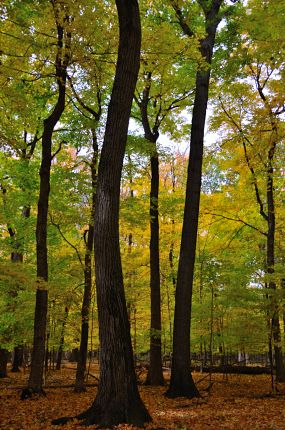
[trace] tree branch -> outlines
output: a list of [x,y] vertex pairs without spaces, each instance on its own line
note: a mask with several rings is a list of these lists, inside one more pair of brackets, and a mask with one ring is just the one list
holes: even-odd
[[53,219],[51,214],[49,214],[50,218],[51,224],[57,228],[61,236],[66,243],[73,249],[74,249],[77,255],[77,256],[82,268],[84,269],[84,266],[79,252],[77,248],[70,242],[68,240],[64,235],[61,230],[60,225],[55,223]]
[[194,33],[189,26],[184,17],[181,9],[178,5],[178,1],[176,0],[171,0],[171,4],[175,12],[176,16],[178,19],[180,25],[184,33],[190,37],[194,37]]
[[221,219],[219,220],[226,219],[232,221],[238,222],[243,224],[243,225],[251,228],[263,235],[266,236],[267,236],[267,233],[266,233],[254,226],[248,223],[241,219],[223,215],[222,214],[218,214],[210,212],[205,212],[206,215],[210,215],[213,216],[218,217]]

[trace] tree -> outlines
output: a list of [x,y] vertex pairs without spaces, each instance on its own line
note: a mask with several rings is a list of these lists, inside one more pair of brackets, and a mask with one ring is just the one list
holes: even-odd
[[[213,0],[209,2],[202,0],[198,2],[202,8],[205,18],[205,37],[200,40],[200,53],[208,66],[198,70],[196,76],[196,88],[192,117],[192,121],[190,145],[190,151],[186,189],[186,193],[183,223],[175,300],[174,329],[173,336],[173,355],[170,385],[166,395],[170,397],[178,397],[182,396],[191,397],[200,396],[193,380],[190,369],[190,334],[191,306],[195,259],[201,185],[203,150],[204,131],[207,107],[210,77],[210,67],[215,41],[216,31],[221,18],[220,10],[223,0]],[[177,2],[171,2],[183,32],[190,37],[195,35],[189,26],[183,13]]]
[[262,227],[258,230],[266,239],[264,244],[260,242],[265,251],[264,263],[260,269],[265,271],[265,286],[271,292],[266,294],[271,304],[268,314],[271,322],[269,326],[269,349],[271,350],[271,338],[272,336],[276,367],[276,377],[278,381],[283,381],[285,377],[285,371],[283,361],[281,343],[281,334],[279,318],[279,305],[276,296],[277,283],[275,278],[276,244],[276,224],[278,220],[278,212],[276,208],[276,188],[274,184],[278,176],[275,159],[277,150],[283,139],[283,126],[280,116],[284,109],[280,102],[278,79],[274,78],[274,72],[278,70],[272,65],[260,62],[251,53],[247,52],[247,65],[248,79],[252,79],[254,85],[239,82],[230,84],[226,92],[224,98],[220,98],[219,106],[221,110],[216,119],[222,120],[224,125],[228,126],[228,135],[235,135],[235,141],[239,143],[243,151],[244,163],[247,168],[251,178],[250,186],[254,193],[257,209],[267,228]]
[[67,79],[67,68],[70,61],[70,51],[71,35],[69,27],[69,23],[70,19],[67,7],[56,0],[52,0],[52,4],[57,30],[57,48],[55,66],[55,73],[58,89],[58,96],[57,101],[51,113],[44,121],[44,126],[42,138],[42,158],[40,170],[40,186],[38,204],[38,210],[36,231],[37,247],[37,276],[39,285],[36,292],[36,298],[34,328],[34,335],[31,371],[29,376],[28,387],[31,391],[39,393],[43,392],[43,387],[42,389],[45,352],[46,321],[47,316],[48,294],[46,283],[48,279],[47,229],[47,223],[49,199],[50,187],[50,176],[51,162],[53,157],[52,152],[52,137],[54,129],[60,118],[65,108],[66,83]]
[[[173,34],[166,22],[162,27],[162,31],[154,22],[152,14],[145,32],[145,44],[148,48],[151,39],[151,51],[144,53],[141,63],[141,78],[138,82],[135,98],[136,103],[139,109],[139,114],[134,109],[134,116],[136,120],[140,121],[143,128],[145,139],[149,142],[150,150],[150,163],[151,181],[149,214],[150,218],[150,282],[151,304],[150,345],[150,357],[146,384],[153,385],[163,385],[164,381],[162,369],[161,335],[161,292],[159,243],[160,239],[159,228],[159,152],[158,141],[160,130],[166,130],[170,134],[178,135],[178,126],[175,122],[179,123],[179,114],[189,102],[191,84],[187,80],[187,86],[182,78],[183,72],[183,67],[176,58],[177,54],[182,48],[181,44],[176,47],[172,40]],[[152,51],[156,54],[163,51],[163,47],[168,41],[171,47],[171,53],[165,60],[161,58],[155,60]],[[177,52],[172,52],[176,48]]]
[[[95,211],[95,262],[100,344],[100,380],[97,395],[92,405],[88,410],[77,416],[86,425],[98,423],[103,426],[110,426],[124,422],[135,425],[142,425],[151,419],[140,398],[136,384],[129,324],[124,293],[120,253],[118,224],[119,214],[120,181],[126,142],[131,106],[139,68],[140,40],[140,24],[138,4],[133,0],[124,1],[116,0],[118,13],[120,33],[117,67],[108,113],[103,146],[99,164]],[[69,418],[54,420],[55,425],[66,422]]]

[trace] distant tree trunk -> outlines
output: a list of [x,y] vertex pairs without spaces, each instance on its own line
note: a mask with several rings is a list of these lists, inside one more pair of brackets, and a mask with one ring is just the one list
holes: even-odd
[[[8,231],[10,236],[13,241],[12,243],[13,249],[11,253],[11,261],[16,263],[21,262],[22,264],[24,257],[21,248],[22,248],[21,243],[16,236],[16,231],[12,228],[8,226]],[[21,157],[21,161],[27,165],[29,165],[30,160],[33,155],[36,145],[39,139],[36,132],[34,136],[29,143],[27,140],[27,133],[28,132],[24,131],[24,142],[27,146],[22,149]],[[20,343],[20,345],[14,347],[14,355],[12,367],[11,371],[15,373],[20,372],[20,368],[23,363],[23,347]],[[22,217],[26,219],[30,217],[30,205],[28,204],[23,207],[22,212]],[[16,296],[19,291],[15,290],[10,292],[12,296]],[[29,148],[29,151],[26,150]]]
[[[283,335],[285,338],[285,306],[283,306],[282,317],[283,315]],[[285,278],[284,278],[282,279],[281,280],[281,287],[284,295],[285,289]]]
[[[109,107],[104,140],[99,164],[95,214],[95,259],[100,347],[100,380],[97,394],[93,404],[89,409],[76,417],[84,420],[83,425],[98,424],[103,427],[111,427],[121,423],[125,423],[141,426],[151,419],[138,393],[135,374],[129,324],[124,291],[120,252],[119,233],[119,213],[120,181],[126,142],[131,106],[139,68],[140,40],[140,21],[138,4],[136,0],[116,0],[119,18],[120,38],[116,74]],[[69,420],[69,417],[53,421],[54,424],[61,424]]]
[[34,324],[34,335],[30,377],[29,376],[28,387],[32,392],[43,393],[43,376],[45,352],[45,340],[47,315],[48,293],[46,285],[48,278],[47,234],[47,222],[50,187],[50,175],[52,156],[52,136],[54,129],[64,110],[66,89],[67,69],[70,59],[70,47],[71,35],[67,28],[69,24],[69,18],[64,6],[60,2],[52,1],[57,30],[57,53],[55,65],[58,90],[58,98],[55,106],[51,113],[44,121],[44,126],[42,138],[42,158],[40,170],[40,189],[38,203],[38,210],[36,232],[37,272],[38,286],[36,293],[36,300]]
[[140,109],[145,138],[151,143],[151,155],[150,159],[151,171],[150,209],[150,284],[151,306],[150,339],[150,359],[147,377],[145,383],[148,385],[164,385],[162,366],[161,337],[161,304],[160,281],[160,268],[159,245],[159,213],[158,209],[159,187],[159,159],[156,142],[159,136],[158,123],[151,128],[148,116],[148,110],[149,96],[151,84],[151,72],[146,73],[146,82],[141,101],[136,100]]
[[58,350],[56,366],[56,370],[60,370],[62,361],[62,357],[64,344],[65,328],[68,316],[68,308],[69,307],[65,306],[64,317],[62,324],[61,336],[60,340],[60,344]]
[[149,385],[163,385],[164,381],[162,369],[161,333],[161,305],[160,282],[159,240],[159,230],[158,207],[159,177],[159,162],[158,155],[156,151],[156,146],[154,143],[155,150],[151,157],[151,181],[150,204],[150,228],[151,232],[150,247],[150,280],[151,302],[151,316],[150,339],[150,359],[147,377],[145,383]]
[[94,238],[94,227],[95,207],[97,175],[98,144],[97,143],[96,133],[94,129],[92,132],[93,140],[93,154],[91,166],[92,188],[91,222],[89,224],[87,236],[84,269],[84,294],[81,313],[82,320],[81,331],[81,339],[79,353],[79,357],[77,365],[75,388],[75,392],[82,392],[86,390],[85,378],[86,374],[86,366],[88,350],[88,342],[89,320],[92,286],[92,254]]
[[12,370],[11,370],[13,373],[20,372],[20,367],[22,366],[23,362],[23,347],[21,346],[16,346],[14,349],[14,355],[12,367]]
[[8,356],[8,352],[6,349],[2,348],[0,348],[0,378],[4,378],[7,377],[7,370]]
[[79,349],[77,348],[73,348],[70,355],[69,360],[69,362],[78,362],[79,356]]
[[[267,272],[271,278],[275,271],[274,267],[275,265],[275,207],[274,198],[273,175],[272,159],[274,155],[274,147],[273,150],[269,152],[268,163],[267,190],[268,223],[267,242]],[[274,352],[276,369],[276,380],[279,382],[285,382],[285,371],[281,343],[281,334],[279,318],[279,306],[274,296],[273,301],[273,313],[271,322],[272,326],[272,331]],[[276,283],[270,278],[268,285],[269,289],[276,291]]]
[[[266,288],[269,290],[266,296],[271,302],[272,308],[270,337],[273,345],[276,369],[276,380],[279,382],[285,382],[285,368],[283,358],[281,343],[281,334],[279,316],[279,305],[276,298],[276,283],[273,278],[275,271],[275,235],[276,227],[275,212],[274,189],[274,168],[273,164],[276,148],[280,138],[278,130],[278,120],[264,91],[265,84],[260,82],[260,71],[254,76],[257,89],[264,106],[268,113],[271,127],[271,135],[269,141],[269,147],[267,155],[266,166],[266,196],[267,214],[261,196],[254,167],[251,163],[250,157],[248,153],[246,143],[243,142],[244,153],[247,165],[252,175],[255,190],[256,200],[259,206],[259,213],[267,223],[266,244],[266,270],[269,280],[266,284]],[[272,294],[268,293],[271,289]]]
[[[190,355],[190,333],[191,311],[194,271],[199,211],[203,153],[204,132],[208,98],[210,75],[210,67],[206,70],[198,70],[196,77],[196,89],[192,117],[190,148],[183,223],[175,300],[174,328],[173,339],[173,356],[170,386],[166,394],[169,397],[177,397],[184,396],[190,398],[200,396],[192,377],[190,367],[191,362]],[[219,12],[223,0],[213,0],[206,4],[199,2],[204,8],[206,37],[201,41],[200,52],[209,65],[211,64],[217,26],[221,19]],[[183,17],[183,13],[178,7],[174,6],[175,11],[184,32],[189,36],[194,36]]]
[[[21,246],[20,242],[16,240],[15,233],[13,229],[9,227],[8,229],[11,239],[14,239],[13,244],[13,250],[11,253],[11,261],[15,263],[22,263],[23,261],[23,255],[21,251],[20,250]],[[22,365],[23,359],[23,349],[21,346],[17,346],[15,347],[14,348],[14,356],[13,360],[12,369],[11,371],[14,373],[20,372],[20,366]],[[9,293],[12,297],[16,297],[18,295],[18,291],[17,290],[13,290]]]

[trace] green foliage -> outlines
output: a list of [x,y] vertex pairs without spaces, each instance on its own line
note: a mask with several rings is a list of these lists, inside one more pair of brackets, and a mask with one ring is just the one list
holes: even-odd
[[[251,0],[223,6],[224,18],[218,32],[213,62],[210,129],[216,133],[213,145],[205,150],[205,154],[196,267],[191,343],[196,351],[213,346],[214,351],[244,349],[248,352],[266,351],[267,346],[267,316],[273,315],[275,303],[283,310],[285,296],[280,284],[284,277],[284,188],[285,184],[284,169],[284,78],[285,74],[283,29],[284,25],[284,2]],[[187,158],[164,142],[164,135],[169,136],[176,145],[189,138],[189,121],[194,95],[193,91],[197,68],[207,67],[199,52],[199,44],[204,35],[202,8],[199,1],[179,2],[194,33],[193,37],[181,37],[181,30],[170,1],[163,3],[156,0],[142,4],[143,42],[140,73],[132,115],[139,130],[129,133],[121,188],[120,217],[121,248],[126,292],[134,348],[136,353],[148,350],[150,304],[149,289],[149,204],[150,178],[149,159],[154,149],[153,144],[143,137],[141,113],[139,107],[144,91],[148,88],[147,111],[150,128],[159,130],[158,147],[160,162],[160,192],[159,199],[163,342],[165,352],[171,351],[175,286],[183,215]],[[10,349],[21,342],[31,345],[35,291],[35,236],[40,158],[40,142],[44,122],[56,100],[54,69],[56,26],[53,18],[51,1],[1,1],[0,62],[0,182],[1,192],[0,229],[0,344]],[[85,250],[84,233],[88,228],[92,195],[90,167],[96,139],[100,150],[115,69],[118,32],[114,2],[72,1],[68,2],[72,18],[69,28],[72,34],[72,60],[68,70],[67,99],[64,113],[53,136],[51,186],[48,233],[49,271],[49,322],[50,346],[55,348],[59,345],[66,306],[68,311],[65,333],[66,349],[78,346],[81,321],[80,313],[84,279],[83,266]],[[270,276],[265,271],[266,222],[260,215],[252,176],[245,161],[244,141],[255,173],[261,200],[266,202],[267,184],[264,180],[268,167],[266,159],[272,136],[272,117],[269,113],[268,105],[276,118],[277,135],[273,169],[276,219],[275,273]],[[269,302],[265,285],[274,280],[277,288]],[[94,347],[98,346],[95,304],[92,321],[95,326],[92,342]],[[268,104],[267,109],[258,92],[257,77],[264,90]],[[16,251],[23,256],[23,263],[11,263],[11,254]],[[22,216],[27,207],[30,211],[29,216]]]

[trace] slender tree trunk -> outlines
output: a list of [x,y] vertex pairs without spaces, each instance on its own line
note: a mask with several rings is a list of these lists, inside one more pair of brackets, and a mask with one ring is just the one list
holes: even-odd
[[[285,337],[285,307],[283,307],[282,315],[283,319],[283,337]],[[281,280],[281,287],[284,295],[285,289],[285,278],[284,278],[282,279]]]
[[13,373],[20,372],[20,367],[22,366],[23,362],[23,346],[16,346],[14,349],[14,355],[12,367],[12,370],[11,370]]
[[[111,427],[120,423],[126,423],[141,426],[151,419],[138,393],[134,366],[129,323],[124,292],[119,239],[119,212],[120,182],[132,101],[139,69],[140,39],[141,41],[139,10],[137,0],[116,0],[119,19],[120,36],[118,58],[115,79],[109,106],[104,141],[99,166],[95,213],[95,259],[100,347],[100,380],[96,397],[91,407],[76,418],[83,419],[83,425],[99,424],[103,427]],[[66,418],[53,421],[54,424],[62,424],[71,418]]]
[[8,352],[6,349],[2,348],[0,348],[0,378],[4,378],[7,377],[7,370],[8,356]]
[[[275,209],[274,198],[273,175],[272,159],[274,152],[274,150],[271,157],[269,153],[269,161],[267,181],[267,195],[268,217],[267,249],[267,272],[270,277],[274,274],[275,258]],[[275,362],[276,368],[276,380],[279,382],[285,382],[285,371],[281,343],[281,334],[279,318],[279,307],[277,302],[276,304],[276,297],[273,297],[273,313],[271,321]],[[269,280],[268,287],[275,292],[276,290],[276,284],[273,280]]]
[[36,300],[34,324],[34,335],[30,377],[29,376],[28,387],[32,392],[43,393],[43,378],[45,351],[45,344],[48,298],[48,293],[46,284],[48,280],[47,232],[47,221],[50,187],[50,175],[52,156],[52,136],[54,128],[64,111],[65,103],[67,68],[70,58],[70,45],[71,35],[65,27],[68,26],[69,19],[66,10],[62,10],[62,4],[52,1],[57,29],[57,53],[55,66],[58,89],[58,98],[55,106],[49,117],[44,120],[44,128],[42,138],[42,158],[40,170],[40,189],[38,203],[38,210],[36,230],[37,277],[38,279],[38,287],[36,293]]
[[92,133],[93,137],[93,154],[91,166],[92,188],[91,222],[89,224],[87,238],[85,259],[84,268],[84,294],[81,315],[82,319],[81,332],[81,339],[77,367],[75,389],[76,392],[82,392],[86,390],[85,378],[86,374],[86,368],[88,349],[88,342],[89,320],[91,298],[92,286],[92,254],[94,238],[94,226],[95,206],[97,174],[98,145],[94,129]]
[[[189,159],[182,233],[175,300],[174,328],[173,339],[173,356],[170,386],[166,394],[170,397],[178,397],[183,396],[191,398],[199,395],[190,371],[190,331],[191,311],[194,271],[200,198],[203,152],[204,131],[207,107],[210,75],[210,69],[198,71],[196,77],[196,90],[192,118],[190,146],[190,155]],[[206,19],[206,37],[201,41],[200,52],[210,66],[217,27],[220,21],[219,11],[222,0],[212,0],[204,11]],[[181,18],[182,11],[176,8],[176,12],[180,20],[183,29],[190,36],[194,34]]]
[[260,81],[260,73],[258,72],[255,77],[258,92],[266,110],[267,110],[271,125],[271,134],[269,142],[269,147],[267,157],[266,191],[267,209],[267,215],[265,214],[259,192],[254,170],[247,157],[247,163],[255,179],[255,189],[256,195],[260,208],[260,213],[267,222],[267,230],[266,269],[269,276],[268,288],[274,291],[271,298],[272,302],[273,311],[271,322],[274,354],[275,358],[276,372],[276,380],[279,382],[285,382],[285,368],[283,358],[281,343],[281,334],[279,316],[279,305],[278,305],[275,293],[276,289],[276,284],[272,277],[275,271],[275,235],[276,227],[274,193],[274,172],[273,163],[276,147],[279,140],[278,131],[278,121],[264,92],[264,85]]
[[[22,245],[20,241],[16,239],[16,234],[15,230],[8,226],[8,231],[10,236],[13,241],[13,250],[11,253],[11,261],[16,263],[19,262],[23,263],[24,256],[21,249]],[[29,144],[27,141],[27,133],[25,130],[24,135],[24,142],[27,146],[22,149],[22,154],[21,161],[29,166],[29,162],[34,152],[35,147],[38,140],[37,132],[34,137]],[[12,367],[11,371],[15,373],[20,372],[20,368],[23,363],[23,346],[20,344],[14,347],[14,355]],[[26,219],[30,217],[30,205],[28,204],[23,207],[22,212],[22,217]],[[11,291],[11,295],[16,296],[18,293],[17,289],[16,291]],[[28,145],[30,149],[28,153],[27,152]]]
[[56,370],[60,370],[62,361],[63,350],[64,344],[65,328],[68,316],[68,308],[69,307],[65,306],[64,317],[62,324],[61,336],[60,340],[60,344],[58,350],[56,366]]
[[162,367],[161,334],[161,304],[160,281],[159,241],[159,230],[158,207],[159,179],[159,161],[155,142],[154,144],[155,150],[151,157],[151,181],[150,204],[150,229],[151,233],[150,246],[150,280],[151,302],[151,317],[150,340],[150,360],[147,377],[145,383],[149,385],[163,385],[164,381]]
[[141,102],[137,101],[140,109],[145,138],[151,143],[152,151],[150,160],[151,170],[150,210],[150,284],[151,306],[150,339],[150,359],[148,373],[145,383],[148,385],[164,385],[162,366],[161,337],[161,304],[160,281],[160,267],[159,244],[159,213],[158,209],[159,189],[159,159],[156,142],[159,136],[158,128],[158,124],[155,124],[152,129],[149,122],[148,113],[149,96],[151,85],[151,74],[149,71],[146,75],[145,89],[144,87]]

